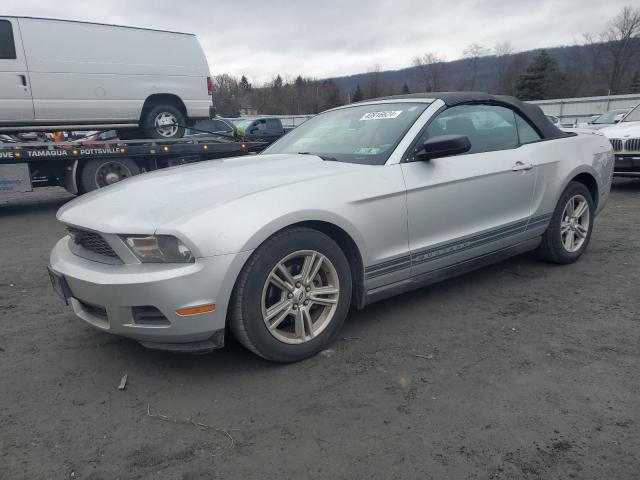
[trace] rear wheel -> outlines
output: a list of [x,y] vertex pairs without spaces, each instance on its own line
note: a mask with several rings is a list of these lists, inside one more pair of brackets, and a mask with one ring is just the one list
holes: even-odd
[[554,263],[567,264],[576,261],[586,249],[591,237],[593,226],[593,215],[594,209],[593,200],[590,192],[586,186],[578,182],[571,182],[562,194],[554,212],[549,226],[543,237],[542,242],[538,250],[541,257]]
[[82,168],[79,180],[80,191],[83,193],[105,187],[118,182],[126,178],[139,174],[140,170],[136,162],[128,158],[120,158],[116,159],[97,159],[89,160]]
[[295,362],[311,356],[323,349],[333,340],[343,324],[349,308],[351,297],[351,274],[348,262],[340,247],[329,237],[320,232],[305,228],[293,228],[282,231],[270,238],[254,252],[238,278],[234,291],[230,313],[230,326],[237,339],[251,351],[269,360],[280,362]]
[[144,113],[142,121],[142,127],[144,131],[144,137],[158,139],[167,139],[182,138],[185,130],[184,126],[186,121],[185,117],[179,109],[172,105],[165,104],[156,106],[151,108]]

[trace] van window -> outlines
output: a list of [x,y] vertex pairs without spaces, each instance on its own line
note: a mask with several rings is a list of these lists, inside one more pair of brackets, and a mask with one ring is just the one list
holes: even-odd
[[16,52],[11,23],[6,20],[0,20],[0,59],[16,59]]

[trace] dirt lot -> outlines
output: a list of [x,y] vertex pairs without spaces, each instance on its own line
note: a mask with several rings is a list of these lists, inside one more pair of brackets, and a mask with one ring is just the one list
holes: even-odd
[[[306,478],[357,479],[551,479],[637,479],[640,474],[640,257],[640,182],[618,181],[605,213],[598,219],[590,248],[579,263],[560,268],[523,256],[444,283],[382,302],[350,315],[341,340],[318,357],[290,366],[268,364],[234,344],[207,356],[182,356],[146,350],[136,343],[95,331],[72,316],[50,289],[45,269],[50,249],[64,232],[54,219],[55,210],[71,197],[60,189],[49,189],[0,201],[0,479],[74,478],[265,479]],[[129,381],[125,391],[116,388],[125,372]]]

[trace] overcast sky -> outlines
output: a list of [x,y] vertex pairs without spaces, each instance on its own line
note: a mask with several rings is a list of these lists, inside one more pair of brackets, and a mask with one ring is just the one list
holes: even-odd
[[569,44],[580,41],[584,32],[596,32],[630,0],[402,0],[243,0],[237,1],[195,0],[2,0],[0,14],[64,18],[188,32],[197,34],[206,53],[211,73],[246,74],[255,84],[269,80],[278,73],[291,79],[299,74],[319,78],[365,72],[379,65],[382,70],[402,68],[411,64],[412,58],[426,51],[436,52],[450,60],[459,58],[467,45],[475,42],[492,48],[497,42],[510,41],[517,51]]

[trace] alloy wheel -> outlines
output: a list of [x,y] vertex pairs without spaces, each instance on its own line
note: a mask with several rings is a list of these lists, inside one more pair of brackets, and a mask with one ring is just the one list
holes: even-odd
[[314,250],[301,250],[290,254],[279,261],[269,274],[263,287],[261,304],[263,320],[270,334],[278,340],[288,344],[300,344],[310,341],[319,335],[331,322],[335,314],[338,304],[340,288],[338,275],[335,267],[327,257]]
[[569,199],[563,211],[561,218],[560,231],[561,241],[565,250],[571,253],[578,251],[583,245],[587,238],[590,226],[590,214],[589,205],[585,197],[578,193]]

